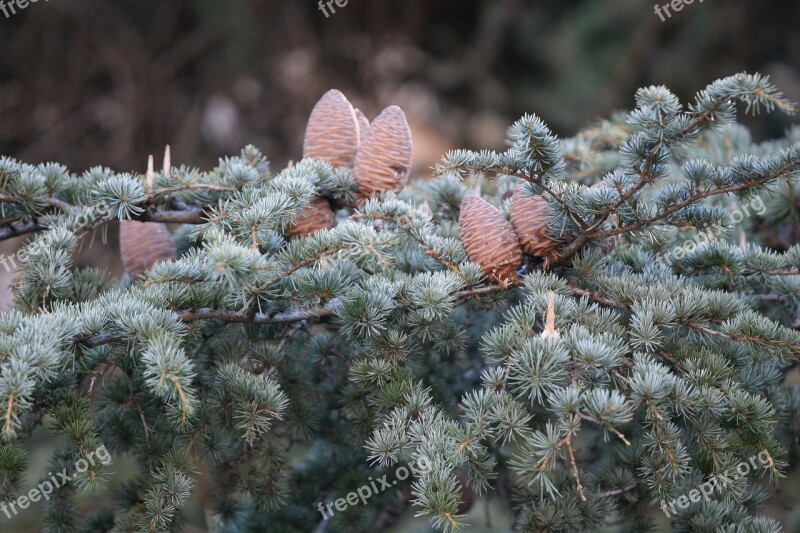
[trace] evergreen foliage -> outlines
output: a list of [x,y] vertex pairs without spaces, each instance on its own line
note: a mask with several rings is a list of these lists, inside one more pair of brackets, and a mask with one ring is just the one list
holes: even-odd
[[[537,116],[524,116],[510,128],[506,152],[455,151],[446,155],[431,181],[414,181],[402,191],[362,198],[352,169],[307,158],[274,175],[265,156],[252,146],[207,172],[185,166],[155,173],[152,185],[141,175],[94,168],[77,176],[58,164],[32,165],[0,158],[0,239],[34,232],[22,251],[21,271],[14,285],[15,310],[0,316],[0,500],[17,498],[28,463],[25,442],[36,427],[45,424],[63,444],[51,461],[60,471],[103,443],[112,454],[129,454],[140,467],[111,507],[83,516],[75,505],[75,491],[97,489],[110,474],[93,470],[49,501],[43,525],[46,531],[179,531],[185,522],[183,510],[201,473],[214,481],[206,516],[219,531],[311,531],[323,519],[317,509],[403,464],[428,464],[406,482],[333,516],[328,531],[376,531],[390,523],[397,509],[411,504],[439,530],[464,528],[464,503],[470,493],[508,495],[519,531],[585,531],[614,521],[643,532],[653,525],[643,514],[765,450],[771,463],[677,512],[672,525],[680,531],[779,531],[778,523],[759,514],[763,479],[780,480],[797,445],[799,398],[782,380],[800,356],[797,295],[800,291],[800,245],[780,253],[747,241],[752,218],[733,222],[729,213],[756,198],[765,199],[773,222],[795,215],[792,197],[800,172],[800,129],[780,140],[756,145],[735,121],[737,102],[749,111],[794,110],[766,78],[741,74],[712,83],[686,108],[663,86],[639,90],[633,111],[593,125],[569,139],[557,139]],[[462,200],[473,191],[507,214],[510,193],[521,179],[548,203],[549,238],[558,243],[554,260],[526,257],[516,285],[496,285],[468,258],[460,239],[458,217]],[[74,268],[72,256],[90,232],[114,219],[177,223],[178,260],[156,264],[138,280],[115,282],[99,269]],[[316,195],[329,199],[338,213],[335,227],[290,240],[286,233]],[[707,231],[716,238],[680,252],[685,236]]]

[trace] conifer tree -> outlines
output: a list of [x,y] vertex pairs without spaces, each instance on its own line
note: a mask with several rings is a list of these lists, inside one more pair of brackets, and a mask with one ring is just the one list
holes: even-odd
[[[800,356],[797,295],[800,290],[800,246],[779,252],[759,246],[749,230],[756,217],[732,216],[764,201],[767,219],[779,223],[797,210],[791,199],[800,173],[800,130],[790,130],[784,139],[756,144],[736,121],[737,104],[751,112],[794,109],[764,76],[741,74],[713,82],[686,107],[663,86],[638,90],[633,111],[592,125],[569,139],[558,139],[537,116],[525,115],[508,130],[508,150],[447,153],[431,180],[409,180],[411,139],[401,109],[391,106],[371,123],[337,91],[326,95],[312,114],[303,159],[274,174],[266,157],[252,145],[208,171],[170,164],[142,175],[96,167],[78,175],[55,163],[32,165],[0,158],[0,238],[34,234],[19,253],[20,271],[13,288],[15,310],[0,316],[0,500],[16,499],[22,492],[31,432],[43,425],[61,444],[51,460],[53,471],[74,464],[102,444],[115,456],[129,455],[139,467],[111,506],[79,511],[75,492],[98,490],[112,473],[96,464],[46,502],[42,526],[47,531],[180,531],[186,520],[184,508],[201,476],[214,485],[204,503],[209,529],[217,531],[381,531],[408,505],[444,532],[469,528],[464,515],[474,494],[504,497],[518,531],[585,531],[620,522],[629,530],[653,529],[645,515],[663,504],[677,531],[780,531],[779,523],[760,514],[765,484],[783,478],[789,456],[797,451],[799,397],[782,379]],[[99,269],[74,267],[75,251],[112,220],[178,225],[150,260],[131,248],[127,279],[115,280]],[[413,477],[342,511],[320,514],[332,502],[395,471],[400,464],[413,468]],[[706,498],[680,499],[711,478],[721,480]],[[747,475],[729,475],[751,459]]]

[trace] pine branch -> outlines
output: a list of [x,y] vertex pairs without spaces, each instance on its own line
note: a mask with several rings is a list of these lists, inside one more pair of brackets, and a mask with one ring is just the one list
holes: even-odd
[[[728,334],[697,323],[687,322],[682,322],[681,324],[700,333],[736,342],[747,343],[755,343],[770,348],[784,348],[788,350],[796,357],[800,357],[800,344],[744,335]],[[623,309],[630,311],[630,307],[622,303],[615,301],[586,289],[582,289],[570,285],[570,289],[575,295],[587,298],[590,300],[612,308]]]
[[[604,238],[631,232],[653,224],[681,210],[706,198],[722,194],[740,192],[784,178],[793,173],[800,171],[800,150],[798,150],[798,155],[792,160],[786,163],[775,172],[766,174],[758,179],[725,187],[719,187],[706,191],[694,193],[687,199],[674,205],[651,217],[616,229],[594,233],[594,238]],[[796,147],[800,149],[800,143]]]
[[596,493],[595,492],[595,496],[602,498],[615,497],[624,494],[633,490],[639,486],[640,482],[636,481],[628,484],[623,487],[617,489],[613,489]]
[[[74,208],[75,206],[54,197],[44,197],[40,198],[36,197],[35,201],[51,206],[60,208],[63,211],[67,211]],[[11,203],[18,204],[26,202],[26,200],[8,195],[4,194],[0,194],[0,202],[5,203]]]
[[177,209],[148,209],[139,217],[132,218],[138,220],[145,222],[151,222],[174,223],[199,225],[205,223],[207,215],[203,208],[192,206],[187,206]]
[[267,324],[282,324],[314,319],[333,317],[341,306],[341,300],[333,299],[324,306],[307,310],[269,314],[257,313],[253,315],[214,309],[200,309],[193,311],[184,311],[179,314],[180,319],[185,322],[200,320],[218,320],[223,322],[238,323]]
[[152,193],[151,203],[158,200],[154,197],[169,195],[173,193],[192,190],[204,190],[223,193],[231,193],[236,191],[235,187],[230,187],[210,184],[196,183],[184,184],[176,186],[154,190]]
[[35,220],[19,225],[10,225],[0,229],[0,241],[14,238],[20,236],[47,230],[48,226],[37,220]]

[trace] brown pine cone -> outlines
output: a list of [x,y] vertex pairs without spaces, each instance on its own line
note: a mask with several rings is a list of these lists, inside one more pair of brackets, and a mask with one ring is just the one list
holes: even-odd
[[140,275],[151,267],[155,262],[175,259],[177,255],[172,236],[165,224],[160,223],[123,220],[120,223],[119,245],[122,262],[126,272],[134,276]]
[[364,135],[355,160],[355,177],[362,195],[369,196],[386,191],[400,191],[407,183],[412,157],[412,143],[410,131],[405,115],[398,106],[389,106],[371,124]]
[[503,216],[497,208],[475,195],[469,195],[462,201],[459,223],[463,245],[470,260],[479,264],[486,276],[502,285],[517,283],[516,271],[522,262],[522,253],[519,241],[511,225]]
[[326,161],[335,167],[353,167],[356,151],[360,143],[359,124],[357,115],[354,108],[343,94],[337,90],[330,90],[321,98],[312,111],[305,133],[303,152],[304,158],[318,158]]
[[304,215],[298,215],[293,226],[287,230],[287,236],[292,237],[298,237],[310,235],[321,229],[329,229],[333,227],[335,216],[328,200],[320,197],[314,197],[309,201],[309,206]]
[[359,130],[360,142],[362,141],[368,130],[370,126],[370,122],[364,113],[360,109],[356,108],[355,111],[357,117],[357,121],[359,125]]
[[475,491],[469,484],[469,477],[462,472],[460,470],[456,475],[461,494],[461,502],[458,508],[458,515],[465,515],[474,505],[477,495]]
[[550,239],[547,235],[548,222],[547,217],[547,202],[540,196],[527,196],[524,191],[525,182],[521,181],[516,187],[511,200],[510,213],[511,223],[525,253],[532,256],[551,259],[555,259],[554,251],[558,244]]

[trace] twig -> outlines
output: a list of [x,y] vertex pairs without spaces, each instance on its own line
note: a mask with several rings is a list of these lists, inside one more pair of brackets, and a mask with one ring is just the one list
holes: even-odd
[[197,184],[187,184],[166,188],[156,190],[152,192],[152,196],[159,196],[189,190],[207,190],[217,192],[227,192],[229,193],[237,191],[232,187],[209,184],[203,184],[199,183]]
[[4,433],[9,434],[13,426],[12,419],[13,408],[15,399],[15,393],[10,393],[8,397],[8,405],[5,416],[5,422]]
[[214,319],[234,323],[275,324],[288,323],[317,318],[324,318],[333,316],[343,303],[338,299],[333,299],[321,308],[314,308],[306,310],[271,314],[257,313],[251,316],[233,311],[206,308],[192,311],[185,311],[179,314],[180,319],[185,322],[197,320]]
[[47,225],[43,224],[35,220],[21,225],[8,227],[0,229],[0,240],[4,240],[48,229]]
[[[296,311],[284,312],[272,314],[258,313],[253,315],[218,309],[207,308],[178,312],[178,316],[184,323],[199,320],[218,320],[230,323],[277,324],[284,324],[313,319],[327,318],[335,315],[342,305],[342,301],[335,297],[322,307]],[[460,291],[452,294],[456,302],[463,302],[473,297],[503,292],[513,289],[514,287],[489,286]],[[118,335],[113,333],[103,333],[91,337],[78,339],[74,341],[88,348],[93,348],[113,342],[118,339]],[[403,307],[408,304],[399,304],[398,308]]]
[[638,481],[634,481],[620,488],[614,489],[609,490],[596,493],[597,497],[603,498],[617,496],[629,492],[637,487],[639,483]]
[[581,500],[585,502],[587,500],[584,494],[578,470],[576,463],[572,446],[572,434],[566,438],[566,444],[571,465],[573,476],[575,479],[578,492]]
[[[798,162],[793,162],[783,167],[774,175],[768,175],[759,180],[723,187],[718,187],[709,191],[697,192],[684,201],[675,203],[667,209],[649,218],[634,222],[626,226],[603,232],[595,232],[618,208],[628,201],[640,190],[655,179],[652,171],[657,151],[662,145],[662,140],[651,148],[645,161],[644,168],[638,173],[641,179],[638,183],[623,194],[597,218],[596,222],[559,253],[559,263],[563,263],[578,251],[590,240],[597,238],[609,237],[630,232],[658,221],[700,200],[710,196],[748,189],[754,186],[779,178],[790,170],[790,166],[795,166]],[[713,114],[722,102],[716,104],[699,115],[682,129],[671,136],[670,141],[674,143],[702,126],[713,118]]]
[[53,197],[35,198],[31,198],[30,200],[26,200],[8,195],[4,194],[0,194],[0,202],[7,203],[14,203],[19,204],[28,201],[34,201],[44,203],[44,204],[59,208],[66,211],[76,207],[66,202]]
[[[133,218],[136,220],[156,222],[196,224],[197,225],[205,223],[205,214],[204,210],[198,207],[188,206],[186,210],[147,210],[141,216]],[[19,225],[11,225],[0,229],[0,241],[49,229],[48,225],[37,220],[33,220]],[[100,226],[109,222],[110,218],[101,218],[87,228],[90,230],[95,229]]]
[[187,206],[187,209],[181,210],[147,210],[137,219],[143,221],[192,224],[202,224],[206,222],[205,217],[205,212],[201,207]]
[[578,416],[582,419],[600,425],[603,429],[608,430],[614,433],[626,446],[630,446],[631,444],[629,440],[623,434],[613,427],[604,424],[592,417],[588,415],[582,413],[578,413]]
[[141,407],[138,402],[134,402],[135,405],[139,413],[141,421],[142,422],[145,435],[145,440],[149,440],[149,427],[148,427],[144,413]]

